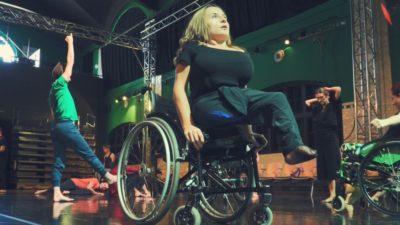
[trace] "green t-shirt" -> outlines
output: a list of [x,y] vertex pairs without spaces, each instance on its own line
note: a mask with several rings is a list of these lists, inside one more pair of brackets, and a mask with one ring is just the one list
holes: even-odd
[[54,113],[54,117],[55,121],[67,121],[65,120],[77,121],[78,117],[74,101],[72,96],[68,88],[68,83],[62,75],[56,80],[54,81],[51,87],[49,94],[49,104]]

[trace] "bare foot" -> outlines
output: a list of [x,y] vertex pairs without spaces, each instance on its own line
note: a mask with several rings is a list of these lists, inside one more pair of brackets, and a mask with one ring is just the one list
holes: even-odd
[[143,187],[144,197],[151,198],[152,196],[150,192],[148,190],[146,186],[147,185],[143,185]]
[[61,192],[63,193],[62,194],[66,195],[70,194],[70,191],[66,190],[65,190]]
[[105,177],[107,181],[109,185],[110,183],[110,185],[117,182],[117,176],[115,175],[110,174],[112,173],[107,172],[105,176]]
[[135,197],[145,197],[145,194],[144,194],[140,191],[138,189],[134,188],[134,193]]
[[337,196],[331,196],[321,201],[321,203],[329,203],[333,201],[333,199]]
[[69,202],[74,201],[74,199],[67,197],[61,194],[54,194],[53,197],[53,201],[56,202]]
[[39,190],[35,192],[34,191],[34,195],[40,195],[45,193],[49,190],[47,189],[41,189],[43,190]]

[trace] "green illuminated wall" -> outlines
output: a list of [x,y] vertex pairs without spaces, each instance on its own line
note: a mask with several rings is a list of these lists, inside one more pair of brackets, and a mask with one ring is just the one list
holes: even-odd
[[[351,30],[349,18],[349,5],[348,1],[338,0],[333,0],[297,16],[284,21],[264,28],[236,39],[236,43],[247,48],[250,52],[255,64],[256,75],[249,84],[250,87],[258,89],[264,89],[277,84],[292,81],[321,81],[333,85],[340,85],[343,89],[343,93],[342,97],[343,101],[352,101],[352,65]],[[280,49],[285,49],[286,56],[280,63],[276,63],[273,58],[274,53]],[[283,38],[291,35],[293,38],[292,44],[287,48],[283,43]],[[253,50],[258,47],[257,51]]]

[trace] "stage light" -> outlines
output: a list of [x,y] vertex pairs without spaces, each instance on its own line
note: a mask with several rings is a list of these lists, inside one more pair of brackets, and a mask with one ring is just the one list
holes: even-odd
[[289,38],[285,38],[284,41],[285,46],[286,45],[290,45],[291,43],[290,39]]
[[122,96],[122,100],[125,101],[129,100],[128,99],[128,97],[126,96]]
[[117,99],[115,99],[115,103],[118,104],[119,102],[119,100]]

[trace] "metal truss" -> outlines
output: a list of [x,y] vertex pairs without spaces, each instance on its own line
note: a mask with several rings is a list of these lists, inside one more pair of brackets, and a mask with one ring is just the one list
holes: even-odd
[[379,134],[377,130],[372,128],[370,124],[371,120],[378,117],[377,96],[376,61],[376,45],[375,41],[376,37],[374,14],[375,14],[373,0],[350,0],[352,27],[353,76],[354,101],[355,107],[355,118],[356,142],[366,143],[372,139],[376,138]]
[[21,8],[17,8],[6,5],[0,4],[0,20],[10,23],[29,26],[40,29],[54,32],[62,34],[66,34],[73,33],[75,37],[77,37],[97,41],[104,44],[111,44],[132,49],[141,50],[142,48],[140,40],[123,34],[118,34],[95,28],[81,25],[57,19],[47,17]]

